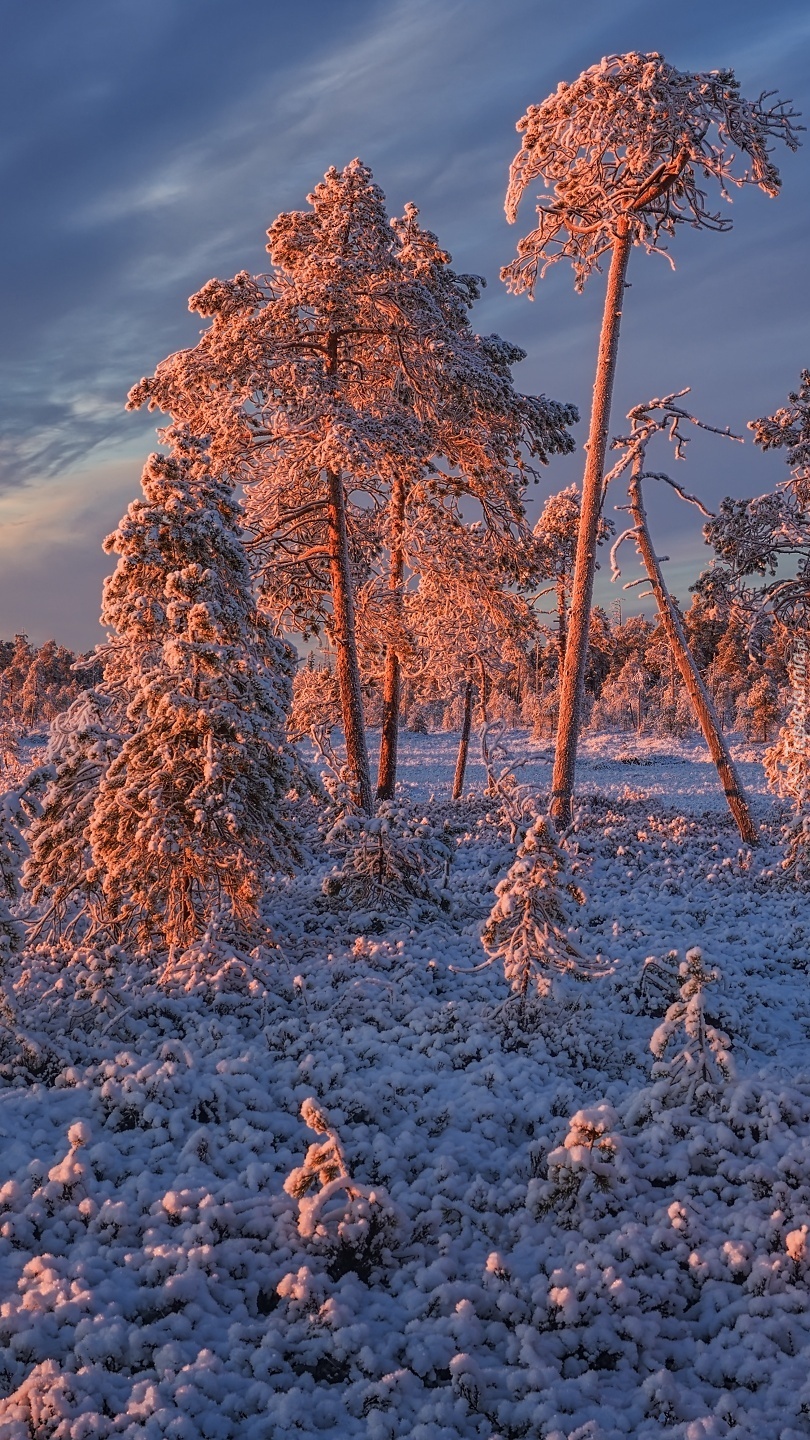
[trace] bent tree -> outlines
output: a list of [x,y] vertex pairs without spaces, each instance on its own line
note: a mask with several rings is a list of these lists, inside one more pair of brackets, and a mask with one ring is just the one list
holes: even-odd
[[[355,613],[358,580],[367,583],[387,548],[395,616],[410,563],[412,495],[440,512],[463,494],[477,499],[485,525],[508,539],[526,528],[522,499],[532,460],[574,448],[567,426],[578,417],[573,407],[519,394],[511,380],[511,366],[525,353],[494,336],[478,337],[469,326],[468,311],[481,290],[478,277],[454,273],[434,236],[419,226],[415,206],[392,224],[370,171],[356,159],[341,171],[332,168],[308,198],[309,210],[279,215],[268,231],[271,273],[210,282],[190,300],[190,308],[212,321],[195,347],[171,356],[130,392],[131,408],[147,403],[209,438],[212,466],[245,485],[245,512],[264,605],[280,628],[305,635],[325,630],[336,652],[336,666],[353,799],[362,810],[371,811],[372,793],[363,720]],[[384,790],[393,785],[396,733],[389,713]],[[392,663],[385,683],[390,712],[398,706],[398,677]]]
[[796,118],[786,102],[767,103],[772,96],[746,101],[731,70],[695,74],[676,70],[657,53],[632,53],[605,58],[526,113],[516,126],[525,139],[512,165],[506,203],[507,218],[513,222],[526,187],[539,178],[551,193],[537,205],[537,227],[519,242],[517,258],[501,272],[512,291],[533,293],[537,279],[559,258],[572,261],[577,292],[607,258],[609,269],[596,369],[563,679],[550,811],[562,825],[570,822],[595,565],[596,542],[627,265],[634,244],[660,254],[678,225],[721,231],[731,229],[731,220],[710,208],[704,185],[713,182],[726,200],[728,186],[752,184],[775,198],[782,182],[771,156],[773,139],[781,139],[794,151],[798,146]]
[[627,507],[634,525],[619,536],[612,550],[613,579],[618,578],[617,551],[625,539],[633,539],[651,585],[663,630],[674,662],[680,674],[706,741],[730,810],[744,842],[755,847],[759,839],[743,784],[734,763],[710,694],[690,649],[681,617],[667,587],[651,537],[641,485],[645,479],[662,481],[668,484],[686,501],[695,505],[709,520],[713,518],[698,499],[663,472],[646,470],[647,448],[655,436],[664,434],[674,443],[676,458],[682,458],[687,438],[682,427],[687,424],[735,439],[727,429],[721,431],[698,420],[677,403],[687,391],[638,405],[629,412],[631,435],[614,440],[613,447],[624,452],[607,479],[611,481],[630,468]]

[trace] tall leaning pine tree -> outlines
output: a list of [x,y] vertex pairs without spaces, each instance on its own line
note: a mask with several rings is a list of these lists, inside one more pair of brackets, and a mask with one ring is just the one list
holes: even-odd
[[607,57],[526,113],[518,123],[524,142],[511,167],[505,211],[513,222],[526,187],[539,179],[550,193],[537,205],[538,226],[519,242],[517,257],[501,274],[513,291],[533,293],[537,278],[559,258],[572,261],[578,292],[604,259],[610,262],[595,378],[564,670],[552,792],[552,815],[564,825],[571,819],[578,732],[583,697],[598,526],[627,267],[633,245],[660,253],[678,225],[721,231],[731,228],[731,220],[711,210],[703,184],[714,183],[726,199],[728,185],[754,184],[770,196],[778,195],[781,179],[771,156],[774,138],[798,148],[796,118],[783,101],[768,105],[769,95],[746,101],[731,70],[692,74],[678,71],[655,52]]
[[112,630],[105,668],[105,688],[127,700],[126,738],[100,783],[89,827],[93,856],[112,923],[145,944],[188,946],[214,919],[241,934],[252,930],[266,871],[290,869],[298,851],[285,812],[285,798],[293,782],[293,758],[285,739],[285,722],[291,696],[292,653],[257,612],[231,483],[213,473],[203,446],[180,429],[165,433],[172,452],[150,456],[142,475],[143,500],[135,501],[104,547],[121,556],[114,574],[105,583],[101,620]]

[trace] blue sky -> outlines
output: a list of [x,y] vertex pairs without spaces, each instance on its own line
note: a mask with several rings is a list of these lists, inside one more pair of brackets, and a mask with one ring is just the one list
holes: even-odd
[[[265,268],[265,229],[279,211],[298,208],[326,168],[359,155],[373,169],[394,213],[412,198],[461,269],[482,272],[490,284],[474,314],[476,329],[500,332],[529,351],[516,376],[521,388],[576,402],[587,415],[604,282],[597,277],[577,298],[569,269],[553,266],[533,302],[507,294],[497,275],[534,214],[527,197],[517,227],[507,226],[502,207],[509,163],[518,145],[514,125],[527,106],[607,53],[656,49],[683,70],[733,66],[747,95],[774,88],[810,114],[810,9],[805,0],[680,0],[579,0],[311,0],[298,6],[258,0],[0,0],[4,43],[0,66],[2,237],[0,241],[0,636],[19,630],[84,648],[102,637],[97,623],[101,578],[111,569],[100,543],[137,491],[141,464],[154,442],[154,419],[123,411],[127,389],[168,352],[194,341],[200,322],[186,312],[187,297],[212,275]],[[689,384],[700,416],[742,431],[748,418],[776,408],[810,359],[807,331],[810,144],[780,158],[785,190],[776,203],[754,192],[736,194],[730,235],[682,233],[672,247],[678,270],[638,252],[632,257],[613,430],[635,402]],[[781,459],[706,436],[678,477],[715,504],[724,493],[758,494],[782,475]],[[671,556],[670,581],[681,596],[706,559],[697,516],[666,495],[651,505],[660,547]],[[537,513],[547,493],[578,477],[582,456],[550,466],[531,504]]]

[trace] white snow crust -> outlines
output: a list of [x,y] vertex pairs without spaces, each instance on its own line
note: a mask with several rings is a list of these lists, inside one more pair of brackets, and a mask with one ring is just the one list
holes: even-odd
[[[1,1439],[252,1440],[330,1435],[368,1440],[534,1440],[805,1440],[810,1433],[810,988],[810,907],[802,894],[775,886],[779,819],[754,748],[735,752],[767,840],[754,856],[741,850],[704,748],[696,743],[599,736],[583,740],[576,862],[587,901],[577,915],[576,943],[606,970],[589,984],[567,977],[521,1016],[497,968],[463,974],[481,961],[480,928],[515,852],[479,793],[454,808],[448,798],[456,736],[404,736],[400,770],[406,798],[461,819],[450,878],[452,909],[396,919],[361,936],[351,913],[320,891],[330,858],[269,890],[265,910],[278,948],[246,956],[212,945],[156,966],[89,950],[67,966],[56,950],[8,964],[0,1047],[6,1087],[0,1094],[0,1435]],[[646,958],[697,947],[723,978],[705,989],[706,1018],[730,1037],[736,1076],[687,1104],[649,1053],[669,1001],[638,982]],[[533,756],[520,780],[547,787],[549,753],[518,736],[511,747]]]

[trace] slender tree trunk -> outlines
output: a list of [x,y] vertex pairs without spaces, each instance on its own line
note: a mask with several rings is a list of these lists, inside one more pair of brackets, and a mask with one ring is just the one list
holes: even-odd
[[452,799],[459,799],[462,795],[467,762],[471,729],[473,685],[471,679],[465,683],[463,717],[461,735],[453,782]]
[[556,587],[558,620],[558,647],[559,659],[558,663],[560,676],[562,676],[567,644],[567,601],[565,581],[561,576],[557,581]]
[[753,846],[758,845],[758,835],[751,816],[747,798],[724,738],[710,695],[692,656],[680,618],[669,594],[652,544],[642,497],[640,472],[642,461],[640,457],[634,463],[629,489],[630,509],[636,531],[636,541],[653,589],[662,623],[674,658],[687,689],[719,775],[729,807],[744,842]]
[[602,487],[626,273],[631,246],[627,222],[620,223],[612,252],[598,354],[583,488],[566,651],[560,692],[559,715],[550,807],[553,818],[564,828],[571,820],[578,734],[582,709],[599,519],[602,505]]
[[483,660],[480,655],[476,657],[478,662],[480,677],[480,705],[482,728],[488,724],[488,703],[490,687],[489,682],[489,678]]
[[[401,689],[401,669],[399,657],[395,648],[389,645],[386,652],[383,686],[383,710],[378,778],[376,795],[379,801],[393,798],[396,779],[398,735]],[[401,628],[405,558],[403,540],[405,513],[406,487],[404,478],[397,476],[393,481],[390,501],[392,514],[389,586],[393,594],[397,630]]]
[[346,504],[342,477],[339,472],[328,471],[328,544],[333,613],[333,641],[336,653],[336,669],[341,706],[352,797],[357,805],[368,815],[372,809],[372,792],[363,718],[362,696],[356,642],[354,604],[346,522]]

